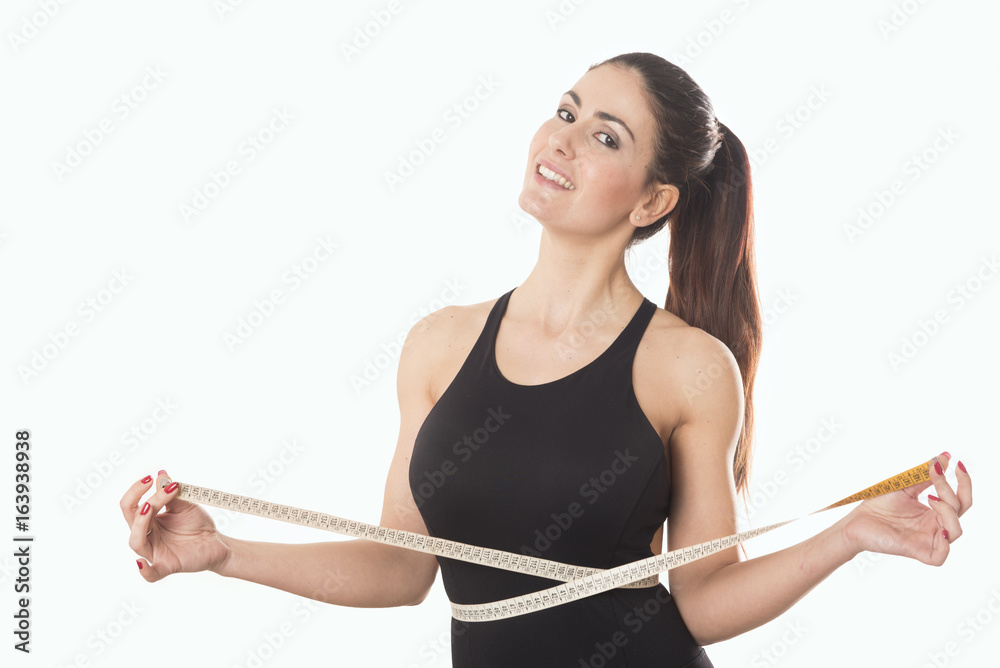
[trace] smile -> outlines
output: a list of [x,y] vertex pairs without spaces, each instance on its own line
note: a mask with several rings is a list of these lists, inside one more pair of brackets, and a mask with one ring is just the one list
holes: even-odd
[[575,186],[567,179],[549,169],[543,165],[539,165],[538,169],[538,173],[542,175],[545,179],[552,181],[560,185],[567,190],[574,190]]

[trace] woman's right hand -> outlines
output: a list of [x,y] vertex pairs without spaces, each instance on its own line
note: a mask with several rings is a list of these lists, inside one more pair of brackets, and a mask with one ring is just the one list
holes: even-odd
[[[229,549],[206,511],[199,505],[177,497],[177,484],[172,483],[163,488],[162,484],[171,482],[165,471],[160,471],[155,481],[150,476],[148,482],[136,481],[121,499],[120,506],[126,521],[130,526],[129,547],[143,558],[136,560],[141,574],[150,583],[177,572],[218,571],[228,559]],[[141,497],[155,482],[156,490],[146,503],[140,504]]]

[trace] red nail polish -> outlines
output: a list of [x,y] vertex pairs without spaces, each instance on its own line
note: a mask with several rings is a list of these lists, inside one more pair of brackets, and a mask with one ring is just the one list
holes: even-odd
[[147,484],[151,482],[152,480],[152,476],[148,475],[143,478],[139,481],[143,484]]
[[949,452],[945,451],[942,454],[947,458],[950,460],[951,458],[951,456]]
[[942,500],[934,495],[928,495],[928,500],[936,502],[940,502]]
[[159,471],[158,472],[158,477],[161,477],[166,475],[166,471],[165,470],[161,470]]
[[936,471],[939,475],[943,475],[943,470],[940,463],[936,461],[934,466]]
[[949,535],[946,529],[944,530],[942,530],[943,538],[944,536],[945,540],[949,540]]
[[178,482],[172,482],[163,490],[168,494],[173,492],[178,486]]
[[142,570],[143,566],[141,558],[136,560],[139,570]]
[[957,465],[964,473],[968,473],[966,468],[962,462],[960,460]]
[[147,501],[142,508],[140,512],[140,515],[146,515],[150,508],[150,505]]

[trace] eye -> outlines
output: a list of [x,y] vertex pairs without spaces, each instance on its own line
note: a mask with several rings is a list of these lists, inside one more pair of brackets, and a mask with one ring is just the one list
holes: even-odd
[[609,142],[604,141],[599,139],[600,142],[608,147],[617,149],[618,147],[617,143],[614,138],[614,137],[607,133],[603,132],[600,132],[596,135],[602,135],[608,138]]
[[[573,122],[575,119],[570,111],[564,108],[559,108],[556,113],[564,120],[568,122]],[[564,113],[570,117],[568,118],[562,114]]]

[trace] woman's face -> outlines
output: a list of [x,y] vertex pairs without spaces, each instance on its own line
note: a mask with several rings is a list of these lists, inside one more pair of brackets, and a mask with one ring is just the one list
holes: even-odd
[[[629,235],[634,227],[626,222],[637,207],[644,203],[644,185],[648,168],[653,158],[654,119],[643,98],[639,76],[613,66],[605,65],[590,70],[561,98],[553,115],[541,125],[529,145],[529,157],[519,206],[549,229],[591,235],[604,235],[627,225]],[[565,185],[546,179],[539,170],[551,176],[550,168],[569,180]],[[639,225],[654,222],[644,217],[638,221]]]

